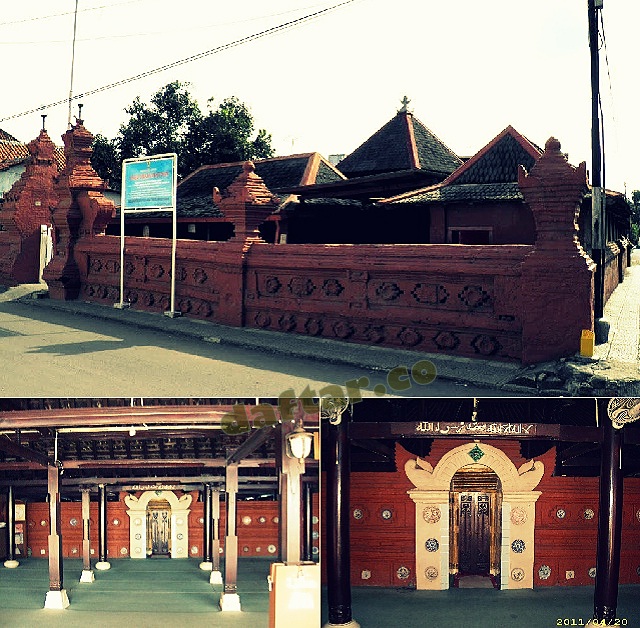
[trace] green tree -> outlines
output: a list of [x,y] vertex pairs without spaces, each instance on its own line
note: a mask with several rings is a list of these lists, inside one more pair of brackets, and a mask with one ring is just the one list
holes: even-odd
[[271,137],[263,128],[255,133],[253,118],[248,107],[235,97],[226,98],[215,110],[211,108],[212,98],[208,102],[208,113],[203,115],[197,103],[187,91],[188,84],[175,81],[155,92],[148,105],[138,97],[124,110],[129,116],[128,121],[121,125],[117,137],[110,141],[99,135],[95,138],[92,164],[100,176],[111,181],[112,187],[119,188],[121,183],[121,161],[127,158],[174,152],[178,155],[178,173],[180,177],[186,176],[201,165],[268,157],[273,156]]
[[208,100],[209,113],[193,124],[186,138],[184,163],[186,170],[190,172],[202,165],[271,157],[274,152],[271,146],[271,136],[263,129],[259,130],[255,138],[253,118],[247,106],[235,97],[225,99],[214,111],[211,107],[213,99]]
[[121,165],[118,148],[113,140],[110,140],[98,133],[94,138],[93,147],[93,151],[91,159],[91,164],[98,174],[106,181],[108,185],[118,188],[120,187],[121,171]]
[[631,240],[635,243],[640,243],[640,190],[633,190],[630,204],[631,208]]

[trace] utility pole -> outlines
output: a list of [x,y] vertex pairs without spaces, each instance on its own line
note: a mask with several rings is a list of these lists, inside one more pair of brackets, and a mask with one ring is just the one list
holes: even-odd
[[595,281],[595,299],[594,308],[596,345],[606,342],[608,337],[609,325],[603,318],[604,312],[604,288],[606,236],[605,208],[601,174],[603,161],[601,142],[599,75],[599,44],[598,13],[603,7],[603,0],[588,0],[588,21],[590,56],[592,104],[592,164],[591,173],[592,195],[592,230],[591,255],[597,266]]

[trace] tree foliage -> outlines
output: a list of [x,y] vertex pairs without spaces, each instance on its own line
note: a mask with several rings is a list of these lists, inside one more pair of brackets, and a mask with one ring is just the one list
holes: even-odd
[[234,96],[226,99],[214,110],[212,106],[213,99],[208,100],[208,111],[205,116],[187,89],[188,85],[175,80],[157,91],[147,105],[138,97],[124,110],[129,116],[128,122],[122,124],[116,137],[110,140],[98,135],[95,140],[92,164],[100,176],[111,181],[113,187],[120,188],[121,161],[128,158],[175,152],[178,156],[178,177],[184,177],[202,165],[261,158],[273,156],[271,137],[263,128],[255,132],[253,118],[248,107]]
[[630,204],[631,208],[631,238],[634,243],[640,243],[640,190],[633,190]]

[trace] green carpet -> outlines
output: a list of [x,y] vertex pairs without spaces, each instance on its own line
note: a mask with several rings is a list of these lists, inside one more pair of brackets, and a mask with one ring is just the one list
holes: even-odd
[[[406,589],[392,589],[372,587],[354,587],[352,591],[353,619],[364,628],[422,628],[446,626],[453,628],[517,628],[530,627],[551,628],[555,626],[584,626],[591,617],[593,610],[593,587],[585,586],[566,587],[543,587],[531,590],[503,591],[492,589],[451,589],[447,591],[418,591]],[[628,628],[640,628],[640,585],[622,585],[619,589],[617,616]],[[326,622],[326,591],[323,591],[323,623]]]
[[240,558],[238,570],[238,588],[242,609],[241,613],[222,613],[218,607],[222,585],[209,585],[210,572],[199,570],[197,559],[159,561],[122,559],[111,561],[111,569],[106,571],[95,570],[95,583],[79,583],[83,561],[65,559],[64,564],[64,586],[70,601],[70,607],[64,611],[44,610],[43,605],[49,586],[47,560],[23,559],[17,569],[0,568],[0,626],[31,627],[35,626],[68,627],[84,625],[145,627],[161,625],[199,627],[217,624],[242,628],[258,628],[267,626],[269,604],[267,578],[272,560],[268,558]]

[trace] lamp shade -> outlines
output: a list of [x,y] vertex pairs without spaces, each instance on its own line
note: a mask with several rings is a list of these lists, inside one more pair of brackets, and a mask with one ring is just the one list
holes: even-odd
[[306,458],[309,456],[313,439],[313,435],[305,431],[302,427],[299,426],[294,429],[294,431],[287,435],[287,456],[301,460]]

